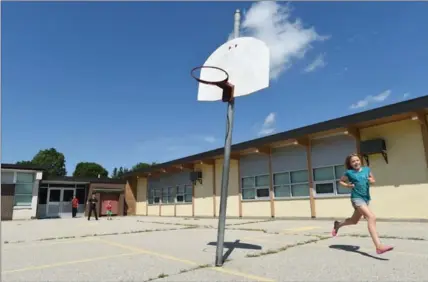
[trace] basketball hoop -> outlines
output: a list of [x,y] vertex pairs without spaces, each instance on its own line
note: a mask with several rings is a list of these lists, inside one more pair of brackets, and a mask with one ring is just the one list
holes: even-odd
[[[223,90],[222,101],[224,102],[228,102],[232,101],[234,97],[233,96],[234,85],[233,85],[228,82],[229,76],[229,74],[223,69],[218,67],[210,66],[200,66],[193,68],[191,71],[191,76],[197,81],[204,84],[217,86]],[[217,70],[223,73],[224,73],[225,78],[223,79],[212,81],[202,79],[195,74],[196,71],[201,70],[202,72],[202,69],[206,69]]]

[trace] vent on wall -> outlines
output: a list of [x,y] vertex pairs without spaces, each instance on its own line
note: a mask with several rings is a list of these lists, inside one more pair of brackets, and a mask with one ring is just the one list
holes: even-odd
[[196,181],[199,181],[201,185],[202,183],[202,172],[200,171],[194,171],[190,172],[190,181],[195,184]]
[[387,153],[385,140],[383,139],[378,138],[378,139],[367,140],[365,141],[361,141],[360,146],[360,152],[361,154],[364,158],[368,166],[370,165],[369,162],[369,156],[372,155],[378,154],[382,154],[383,158],[388,165],[388,157]]

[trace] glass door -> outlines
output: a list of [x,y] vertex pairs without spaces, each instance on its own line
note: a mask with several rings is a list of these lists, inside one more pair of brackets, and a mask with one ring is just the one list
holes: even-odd
[[48,217],[59,217],[60,215],[60,207],[61,193],[61,189],[57,189],[53,188],[48,190],[48,201],[46,207],[46,213]]
[[75,194],[75,189],[65,188],[62,190],[61,205],[61,217],[71,217],[72,213],[72,202],[71,204],[72,199]]

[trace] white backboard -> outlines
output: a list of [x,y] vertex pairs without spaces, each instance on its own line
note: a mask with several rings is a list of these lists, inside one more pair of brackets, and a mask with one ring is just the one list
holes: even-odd
[[[270,64],[269,60],[270,56],[268,47],[263,41],[250,37],[241,37],[229,41],[222,45],[213,52],[203,65],[206,66],[212,66],[222,68],[229,74],[229,78],[228,82],[234,85],[234,97],[248,95],[265,88],[269,87],[269,72]],[[217,101],[222,99],[222,89],[216,86],[199,83],[198,96],[198,101]],[[201,80],[215,81],[220,80],[225,77],[222,72],[209,69],[201,69],[200,76]]]

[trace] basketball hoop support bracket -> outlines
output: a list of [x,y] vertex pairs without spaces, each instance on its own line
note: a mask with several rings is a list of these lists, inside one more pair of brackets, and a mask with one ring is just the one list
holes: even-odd
[[225,102],[231,102],[234,98],[234,85],[231,84],[227,82],[224,82],[224,83],[217,85],[223,90],[222,97],[222,101]]

